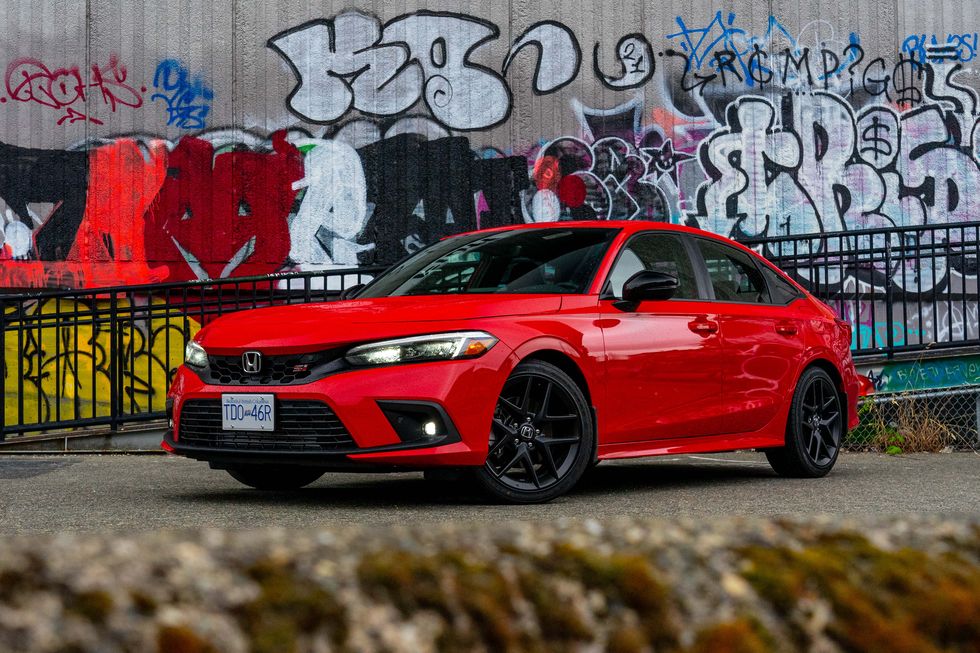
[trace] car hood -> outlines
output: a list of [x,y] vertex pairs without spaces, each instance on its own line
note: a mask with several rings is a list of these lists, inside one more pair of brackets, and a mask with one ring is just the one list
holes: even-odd
[[556,295],[485,295],[475,296],[442,295],[374,298],[262,308],[237,312],[221,317],[202,329],[196,340],[210,352],[218,355],[238,353],[249,347],[268,353],[296,353],[392,337],[406,336],[472,327],[467,321],[485,318],[549,314],[557,312],[561,306],[561,297]]

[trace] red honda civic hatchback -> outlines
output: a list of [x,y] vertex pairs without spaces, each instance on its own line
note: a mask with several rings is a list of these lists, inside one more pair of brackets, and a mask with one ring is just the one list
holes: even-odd
[[850,355],[850,326],[763,258],[735,242],[693,229],[637,220],[524,225],[460,234],[422,249],[341,301],[250,310],[223,316],[198,332],[171,386],[168,403],[172,426],[162,445],[167,451],[205,461],[260,490],[304,487],[329,470],[461,469],[495,498],[514,502],[545,502],[570,490],[593,463],[608,459],[744,449],[762,449],[778,475],[820,478],[834,466],[845,430],[856,425],[860,382]]

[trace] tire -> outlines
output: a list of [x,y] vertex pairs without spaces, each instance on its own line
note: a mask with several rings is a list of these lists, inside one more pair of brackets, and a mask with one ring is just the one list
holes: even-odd
[[300,467],[279,467],[256,465],[244,465],[226,470],[234,479],[257,490],[270,491],[279,491],[296,490],[304,487],[319,479],[325,473],[318,468]]
[[486,463],[474,473],[475,482],[487,494],[501,502],[523,504],[547,502],[569,491],[581,478],[591,464],[595,445],[595,430],[591,411],[582,391],[574,381],[558,367],[542,361],[528,361],[518,365],[505,383],[495,408]]
[[815,478],[822,477],[829,473],[837,460],[844,431],[845,418],[843,404],[835,383],[828,373],[821,368],[811,367],[804,371],[794,392],[786,427],[786,443],[784,447],[765,451],[767,458],[774,471],[781,476],[796,478]]

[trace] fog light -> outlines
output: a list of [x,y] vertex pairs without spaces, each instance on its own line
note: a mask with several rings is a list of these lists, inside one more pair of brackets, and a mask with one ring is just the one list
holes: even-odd
[[397,401],[379,401],[378,404],[401,441],[406,443],[437,439],[457,435],[448,417],[443,409],[436,404],[427,402]]

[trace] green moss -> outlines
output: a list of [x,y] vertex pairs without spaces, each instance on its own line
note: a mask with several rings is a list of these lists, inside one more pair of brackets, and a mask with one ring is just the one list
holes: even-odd
[[200,637],[197,633],[187,627],[179,626],[163,626],[157,632],[157,646],[159,653],[218,653],[216,648],[209,642]]
[[326,630],[333,642],[339,646],[347,637],[346,613],[333,595],[311,580],[298,575],[290,567],[271,561],[259,561],[247,570],[249,576],[259,585],[260,593],[258,597],[241,607],[237,612],[240,623],[250,639],[253,653],[283,653],[295,651],[300,637],[322,629]]
[[733,621],[717,624],[704,629],[698,632],[694,644],[688,649],[687,653],[768,653],[774,650],[773,643],[771,639],[760,624],[754,620],[746,619],[741,619]]
[[525,634],[515,627],[518,620],[513,600],[513,590],[497,568],[482,561],[473,560],[463,551],[450,550],[428,555],[419,555],[404,551],[370,554],[361,559],[357,572],[361,587],[371,598],[390,602],[406,617],[419,610],[432,610],[443,616],[447,623],[451,623],[455,613],[462,612],[470,617],[476,633],[444,632],[438,643],[441,651],[471,650],[476,643],[475,636],[493,651],[526,650],[532,645]]
[[537,561],[543,570],[579,580],[586,588],[601,591],[611,603],[622,605],[635,611],[647,639],[658,650],[675,648],[677,644],[676,629],[670,618],[670,600],[667,590],[659,581],[652,563],[645,556],[629,553],[614,553],[610,555],[604,555],[565,544],[556,547],[552,554]]
[[41,591],[49,588],[49,584],[46,582],[44,572],[45,567],[43,559],[38,555],[31,553],[26,555],[26,560],[22,567],[14,569],[6,569],[0,570],[0,601],[7,603],[12,603],[18,595],[36,591]]
[[980,567],[960,555],[930,556],[920,551],[908,549],[887,552],[879,549],[858,534],[845,533],[819,537],[810,545],[798,551],[760,547],[748,547],[740,552],[751,564],[744,576],[761,596],[770,602],[781,615],[789,616],[802,597],[825,599],[833,609],[834,617],[827,631],[845,650],[863,651],[887,650],[891,653],[921,653],[980,650]]
[[150,616],[154,614],[158,606],[156,600],[148,594],[140,590],[135,590],[130,593],[130,597],[134,608],[137,613],[143,616]]
[[613,629],[608,640],[606,648],[608,653],[642,653],[649,650],[649,644],[643,629],[638,626],[623,624]]
[[418,610],[434,610],[447,618],[451,618],[451,610],[440,584],[440,567],[437,559],[431,556],[421,556],[402,551],[390,551],[364,555],[358,566],[357,573],[362,589],[374,600],[387,600],[394,605],[406,616]]
[[69,599],[65,608],[68,613],[76,615],[86,620],[98,625],[104,624],[112,610],[114,603],[111,595],[107,592],[100,590],[80,592]]
[[522,593],[534,608],[542,635],[545,640],[553,642],[590,641],[595,638],[593,631],[577,612],[559,600],[553,591],[552,584],[549,579],[523,569],[519,574],[519,579]]

